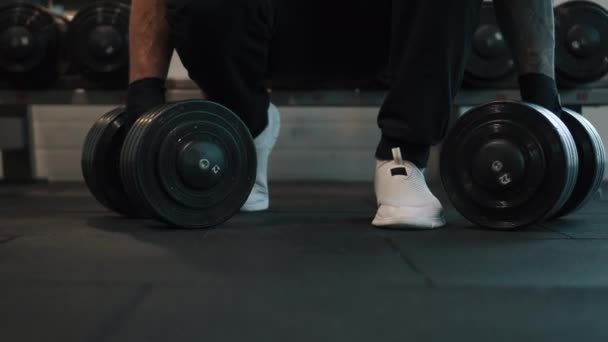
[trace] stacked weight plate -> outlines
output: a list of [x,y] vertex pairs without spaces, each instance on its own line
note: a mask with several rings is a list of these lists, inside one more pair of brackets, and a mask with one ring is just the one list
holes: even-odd
[[141,215],[137,207],[128,199],[120,177],[119,162],[123,143],[127,133],[127,123],[124,108],[120,107],[103,115],[91,128],[85,140],[82,156],[82,171],[87,186],[97,201],[109,209],[127,217],[137,217]]
[[445,142],[441,155],[441,178],[448,197],[454,206],[464,217],[481,226],[494,229],[516,229],[555,218],[566,204],[575,190],[579,169],[579,160],[575,140],[567,127],[557,116],[545,109],[534,105],[507,101],[490,103],[475,108],[463,116],[452,129]]
[[175,227],[188,228],[208,228],[221,224],[233,216],[242,207],[249,195],[255,181],[257,160],[253,140],[247,127],[239,117],[228,109],[214,102],[198,100],[191,100],[159,106],[144,114],[135,121],[128,118],[123,108],[118,108],[104,115],[93,125],[86,139],[82,156],[82,172],[89,190],[102,205],[124,216],[135,218],[156,218]]
[[67,28],[67,19],[52,13],[40,6],[21,1],[12,1],[5,4],[0,4],[0,77],[8,81],[11,87],[24,88],[43,88],[52,85],[65,70],[67,65],[65,55],[65,43]]
[[581,115],[569,109],[564,109],[561,115],[561,119],[564,123],[574,138],[577,150],[579,162],[578,172],[574,189],[568,200],[556,214],[555,217],[563,217],[573,213],[585,206],[589,201],[598,191],[602,184],[606,166],[606,157],[604,145],[601,137],[590,121]]
[[589,1],[568,1],[556,7],[555,11],[556,23],[556,72],[559,84],[563,87],[571,87],[608,85],[608,11],[597,3]]
[[184,228],[206,228],[219,225],[233,216],[245,202],[255,182],[257,162],[253,140],[246,125],[230,110],[216,103],[207,101],[191,100],[158,107],[138,119],[126,138],[121,156],[120,169],[125,189],[130,199],[156,218],[173,226]]
[[130,10],[130,6],[120,1],[102,0],[87,4],[80,9],[70,23],[69,34],[69,52],[74,68],[95,86],[106,88],[122,87],[128,83],[129,56],[128,51],[128,29]]
[[473,37],[471,55],[465,73],[464,84],[469,87],[475,88],[498,87],[508,87],[514,85],[515,65],[511,54],[503,35],[498,25],[493,5],[492,3],[484,2],[480,12],[480,25],[476,30]]

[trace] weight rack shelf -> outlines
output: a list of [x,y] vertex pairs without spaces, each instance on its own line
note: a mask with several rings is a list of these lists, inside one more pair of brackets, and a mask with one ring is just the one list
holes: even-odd
[[[26,91],[0,90],[0,105],[116,105],[124,102],[124,91],[117,91],[73,89],[53,89],[41,91]],[[277,91],[270,91],[273,102],[280,106],[362,106],[375,107],[381,105],[385,95],[384,91],[329,90],[328,90],[281,90]],[[455,102],[455,106],[473,106],[495,100],[519,99],[519,91],[514,89],[486,90],[471,90],[467,89],[460,92]],[[584,89],[561,90],[562,102],[568,105],[595,106],[608,105],[608,88]],[[201,93],[196,89],[189,87],[170,87],[168,91],[168,100],[173,101],[200,97]]]

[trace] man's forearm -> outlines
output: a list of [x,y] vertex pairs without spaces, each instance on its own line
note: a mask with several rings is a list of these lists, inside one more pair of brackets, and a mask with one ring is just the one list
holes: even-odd
[[496,7],[498,20],[510,46],[513,51],[520,74],[533,73],[539,73],[554,78],[555,39],[553,0],[495,0],[494,3]]
[[170,38],[168,25],[165,18],[166,8],[165,4],[166,0],[133,0],[130,21],[130,82],[151,77],[166,78],[173,50],[173,45]]

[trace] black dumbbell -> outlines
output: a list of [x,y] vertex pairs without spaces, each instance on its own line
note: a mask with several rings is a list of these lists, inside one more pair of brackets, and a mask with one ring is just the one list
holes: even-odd
[[573,87],[599,80],[608,73],[608,11],[599,4],[589,1],[577,1],[566,2],[556,7],[555,11],[556,23],[556,75],[560,86],[567,87]]
[[564,109],[561,114],[561,119],[573,136],[577,149],[579,164],[575,187],[569,198],[560,210],[556,213],[555,217],[563,217],[575,212],[585,206],[588,202],[600,189],[603,181],[606,164],[606,156],[602,138],[591,122],[580,114],[568,109]]
[[127,217],[136,218],[144,215],[129,201],[120,178],[120,157],[124,140],[132,123],[128,123],[126,113],[122,106],[103,115],[90,129],[85,140],[82,157],[82,170],[85,181],[90,191],[99,202],[109,209]]
[[107,88],[124,87],[128,82],[129,55],[128,46],[128,30],[130,10],[130,6],[120,1],[105,0],[91,2],[81,8],[70,22],[69,31],[69,51],[72,62],[77,71],[96,86]]
[[514,74],[515,70],[515,64],[511,53],[497,22],[493,4],[484,2],[482,5],[480,13],[480,24],[473,35],[471,55],[465,72],[464,81],[465,85],[472,87],[480,87],[495,86],[504,81]]
[[67,19],[51,12],[41,6],[21,1],[12,1],[0,6],[0,76],[9,81],[10,86],[20,88],[43,88],[51,86],[67,68],[67,62],[65,54],[65,47],[67,27]]
[[475,108],[458,120],[448,135],[441,153],[441,178],[447,195],[454,206],[461,214],[475,224],[492,229],[515,229],[569,214],[584,205],[591,195],[597,191],[604,173],[605,163],[604,149],[601,139],[591,124],[579,114],[565,110],[562,119],[544,108],[530,104],[506,101],[489,103]]
[[86,138],[82,158],[83,175],[90,191],[99,202],[108,208],[128,217],[149,217],[158,219],[173,226],[185,228],[207,228],[221,224],[234,215],[246,201],[255,181],[257,160],[253,140],[246,126],[237,115],[217,103],[200,100],[192,100],[163,105],[143,115],[133,123],[126,116],[123,108],[116,109],[106,114],[95,123]]

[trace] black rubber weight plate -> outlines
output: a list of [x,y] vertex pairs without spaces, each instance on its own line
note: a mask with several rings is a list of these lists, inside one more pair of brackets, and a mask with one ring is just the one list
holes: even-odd
[[73,61],[79,70],[89,79],[111,85],[125,83],[128,75],[128,28],[130,8],[127,4],[117,1],[104,0],[94,2],[80,9],[71,22],[69,31],[70,51]]
[[562,217],[572,213],[582,208],[593,196],[600,188],[603,180],[605,169],[605,150],[601,136],[590,122],[583,116],[569,109],[564,109],[561,118],[572,134],[575,141],[579,158],[579,169],[575,187],[570,197],[555,217]]
[[591,82],[599,79],[608,72],[608,11],[598,4],[588,1],[568,1],[555,8],[556,24],[556,68],[558,79],[562,84],[574,83],[574,84]]
[[30,70],[41,64],[46,56],[46,52],[49,47],[55,43],[56,35],[55,22],[53,16],[42,8],[35,5],[24,3],[16,3],[0,7],[0,45],[0,67],[10,72],[25,72]]
[[0,78],[8,78],[14,86],[21,88],[39,88],[48,86],[54,82],[62,68],[63,46],[65,39],[64,35],[66,19],[50,12],[41,6],[20,2],[15,2],[4,5],[0,2],[0,74]]
[[121,141],[126,135],[123,129],[125,110],[121,107],[111,111],[101,117],[92,127],[85,140],[82,158],[82,173],[88,188],[95,198],[103,205],[111,210],[128,217],[139,217],[139,213],[129,200],[121,182],[119,168]]
[[468,84],[475,85],[482,85],[484,81],[488,82],[502,79],[513,73],[515,69],[514,61],[503,35],[498,26],[492,3],[483,3],[480,14],[480,24],[473,37],[471,56],[465,74],[465,80]]
[[[556,116],[545,109],[537,106],[508,101],[491,103],[477,107],[466,114],[455,124],[445,141],[441,156],[441,178],[446,192],[455,208],[470,221],[481,226],[494,229],[514,229],[524,227],[551,217],[562,207],[572,192],[575,182],[578,165],[576,150],[572,136],[562,122]],[[519,177],[508,187],[490,187],[480,179],[479,169],[475,167],[475,161],[482,147],[493,142],[506,142],[520,152],[523,167]]]
[[[140,202],[159,219],[175,227],[188,228],[207,228],[219,225],[233,216],[244,204],[255,182],[256,164],[256,154],[252,138],[247,127],[236,115],[226,108],[213,102],[198,100],[193,100],[162,106],[139,118],[127,137],[121,158],[121,170],[129,196]],[[183,151],[189,146],[194,146],[202,142],[209,142],[218,148],[225,157],[216,184],[208,180],[214,175],[201,171],[200,178],[193,177],[185,178],[179,171],[184,162]],[[193,183],[209,184],[197,188]],[[202,166],[205,159],[200,159]]]

